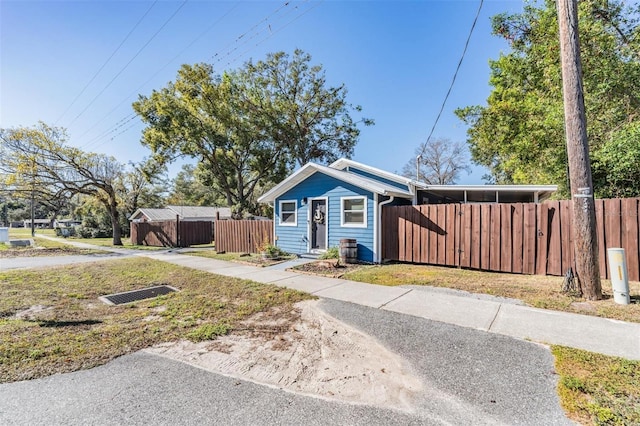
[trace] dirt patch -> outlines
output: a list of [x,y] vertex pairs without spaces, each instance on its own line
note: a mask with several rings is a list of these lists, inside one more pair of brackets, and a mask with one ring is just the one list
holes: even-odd
[[39,317],[38,316],[53,310],[53,307],[49,306],[41,305],[34,305],[29,308],[15,313],[15,318],[25,320],[33,320]]
[[326,260],[320,260],[299,265],[291,269],[296,272],[325,276],[335,278],[341,278],[344,274],[364,268],[371,265],[365,264],[345,264],[341,263],[336,259],[330,259]]
[[182,361],[224,375],[241,378],[295,392],[318,397],[411,411],[413,398],[422,390],[422,382],[410,372],[402,358],[386,349],[374,339],[324,313],[318,306],[319,301],[306,301],[297,304],[294,311],[259,314],[242,323],[242,329],[231,335],[221,337],[214,341],[195,344],[187,341],[159,345],[147,351]]

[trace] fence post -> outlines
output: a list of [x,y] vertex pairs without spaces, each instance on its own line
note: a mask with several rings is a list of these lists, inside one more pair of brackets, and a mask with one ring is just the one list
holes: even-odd
[[180,247],[180,232],[179,219],[179,215],[176,215],[176,246],[179,247]]

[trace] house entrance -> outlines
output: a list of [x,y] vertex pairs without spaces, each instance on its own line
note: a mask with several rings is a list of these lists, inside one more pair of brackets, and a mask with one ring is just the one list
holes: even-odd
[[311,202],[311,208],[310,212],[311,216],[310,224],[310,232],[311,236],[310,240],[311,244],[310,248],[312,252],[315,251],[326,250],[327,242],[327,232],[326,203],[326,199],[313,199]]

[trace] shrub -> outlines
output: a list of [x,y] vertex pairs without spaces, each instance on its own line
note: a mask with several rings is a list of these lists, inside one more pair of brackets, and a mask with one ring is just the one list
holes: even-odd
[[340,254],[339,247],[335,246],[334,246],[332,247],[331,247],[324,253],[320,256],[320,259],[338,259]]
[[76,228],[78,235],[82,238],[108,238],[113,236],[112,229],[108,229],[100,227],[94,228],[84,226],[80,226]]
[[61,237],[71,237],[76,236],[76,227],[67,227],[63,228],[59,227],[55,227],[55,232],[56,236]]
[[270,258],[278,258],[289,255],[288,254],[288,253],[282,250],[277,246],[272,244],[266,244],[261,247],[261,253]]

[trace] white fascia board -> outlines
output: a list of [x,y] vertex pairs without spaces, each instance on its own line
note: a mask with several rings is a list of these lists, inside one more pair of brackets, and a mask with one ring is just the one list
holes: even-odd
[[270,202],[274,202],[276,198],[294,187],[315,173],[319,172],[339,180],[353,185],[377,194],[388,196],[392,195],[404,198],[411,198],[413,194],[393,187],[356,174],[333,168],[312,163],[307,164],[284,180],[269,191],[258,198],[258,202],[263,203]]
[[422,188],[427,190],[432,189],[432,190],[447,191],[447,190],[454,191],[459,191],[463,190],[470,191],[509,191],[520,192],[543,191],[549,191],[553,192],[558,190],[558,185],[424,185]]
[[387,196],[391,195],[405,198],[412,197],[411,193],[381,182],[356,174],[321,166],[322,167],[321,172],[340,180],[349,183],[376,194]]
[[128,219],[129,221],[134,220],[134,219],[138,214],[142,213],[141,209],[139,207],[134,213],[130,215]]
[[291,175],[258,198],[257,202],[261,203],[274,202],[276,198],[307,178],[317,171],[317,165],[312,163],[308,163]]
[[367,165],[351,160],[344,158],[342,158],[327,166],[334,169],[343,170],[350,166],[354,167],[375,175],[400,183],[408,185],[412,184],[412,179],[408,178],[389,172]]

